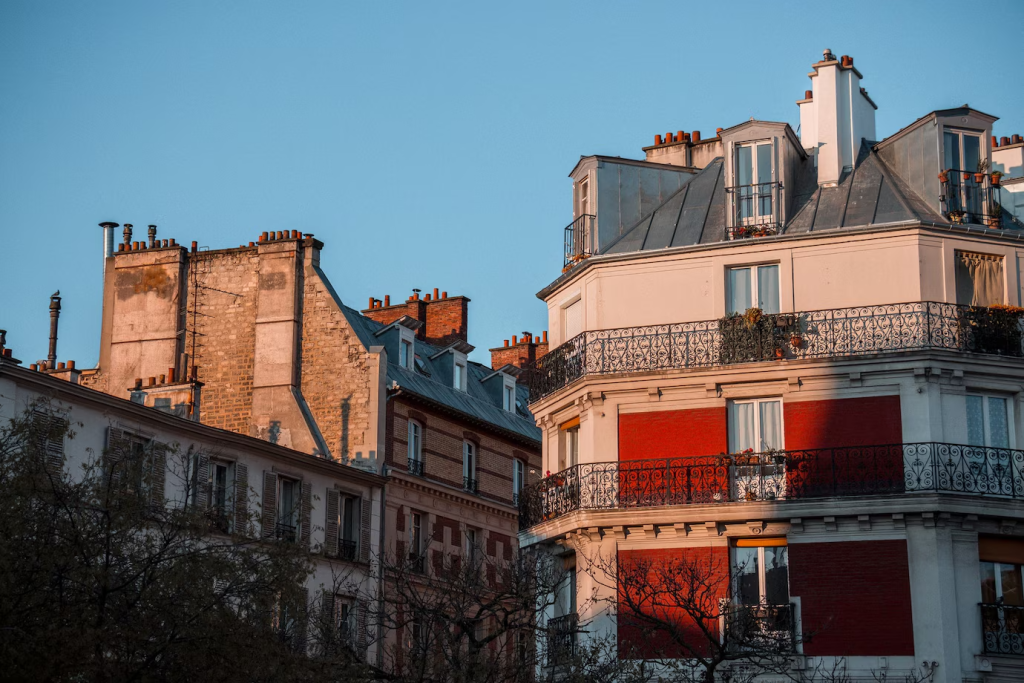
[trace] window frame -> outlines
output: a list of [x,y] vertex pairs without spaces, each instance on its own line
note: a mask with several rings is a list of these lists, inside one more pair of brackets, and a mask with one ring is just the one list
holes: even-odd
[[[1007,449],[1014,449],[1016,445],[1014,424],[1015,418],[1012,397],[993,392],[969,390],[964,393],[965,401],[965,423],[968,419],[968,399],[973,397],[981,399],[984,437],[984,444],[966,444],[972,447],[978,448]],[[1007,446],[999,446],[991,445],[990,399],[997,399],[1002,400],[1006,409]],[[964,442],[970,442],[970,425],[967,421],[967,434]]]
[[737,427],[735,405],[753,405],[755,440],[761,445],[752,452],[759,453],[767,452],[764,443],[764,435],[761,422],[761,405],[767,403],[779,403],[779,434],[780,444],[769,448],[776,451],[785,450],[785,422],[784,409],[785,405],[782,396],[767,396],[763,397],[729,399],[727,406],[727,439],[730,453],[738,453],[737,435]]
[[590,182],[589,173],[577,182],[577,211],[576,218],[586,215],[592,215],[590,211],[591,202],[590,191]]
[[423,523],[424,513],[416,511],[410,511],[409,535],[408,539],[410,556],[417,558],[422,557],[424,550],[423,544],[424,534]]
[[407,426],[407,462],[423,463],[423,452],[422,448],[423,444],[423,426],[419,421],[413,418],[409,418]]
[[[736,571],[739,566],[737,559],[737,551],[752,549],[757,549],[758,593],[758,604],[778,606],[791,604],[793,598],[790,585],[790,579],[788,549],[788,541],[784,538],[758,538],[754,539],[737,539],[736,543],[730,546],[730,580],[732,584],[733,604],[752,606],[748,603],[739,602],[741,598],[738,583],[741,575]],[[769,603],[767,597],[767,586],[768,582],[765,559],[765,548],[786,548],[786,603]]]
[[518,497],[521,493],[524,486],[525,474],[525,463],[520,458],[513,458],[512,463],[512,488],[514,501],[518,502]]
[[[761,211],[764,196],[759,187],[776,183],[777,170],[776,166],[774,141],[770,138],[753,140],[734,143],[732,156],[733,160],[732,174],[733,186],[738,189],[733,196],[733,202],[740,202],[749,197],[751,198],[751,211],[749,216],[741,216],[742,211],[738,206],[734,215],[738,218],[741,225],[764,223],[765,218],[773,218],[775,211],[775,199],[769,189],[768,196],[768,209],[767,213]],[[751,183],[740,183],[740,150],[751,148]],[[768,180],[760,178],[758,153],[760,147],[767,147],[770,167]]]
[[[959,159],[957,163],[961,166],[965,165],[965,147],[963,141],[965,136],[970,136],[978,139],[979,148],[979,161],[988,157],[985,142],[985,136],[984,131],[978,131],[952,126],[943,126],[943,166],[946,162],[946,159],[949,154],[947,147],[946,134],[956,135],[958,139]],[[958,168],[940,169],[941,170],[950,170],[973,173],[978,172],[977,163],[973,169]]]
[[730,272],[745,270],[750,270],[750,289],[749,293],[751,308],[760,308],[759,274],[761,268],[776,268],[776,289],[778,293],[778,300],[776,304],[777,311],[766,311],[762,308],[763,312],[769,314],[782,313],[782,291],[781,286],[782,282],[781,263],[777,261],[743,265],[727,266],[725,274],[726,315],[743,315],[745,310],[731,310],[734,295]]
[[[277,539],[282,539],[282,527],[290,526],[295,538],[285,539],[298,543],[302,533],[300,526],[301,522],[302,494],[302,480],[278,473],[277,477],[276,524],[276,535]],[[292,505],[290,511],[292,520],[292,524],[284,524],[284,492],[287,484],[291,492],[290,501]]]
[[[564,343],[584,332],[585,325],[583,305],[581,296],[578,296],[561,306],[561,313],[563,338],[562,342]],[[578,312],[579,326],[579,330],[574,334],[570,334],[571,331],[569,327],[570,317],[570,312],[575,306],[579,306]]]
[[[351,554],[353,560],[359,558],[360,552],[362,525],[362,506],[364,502],[362,496],[354,493],[339,491],[338,512],[338,555],[342,555],[343,542],[350,542],[354,544],[354,548]],[[351,517],[347,514],[346,505],[349,501],[354,501],[354,509]],[[352,538],[346,538],[346,533],[351,530]]]
[[[469,439],[463,439],[463,463],[464,489],[474,491],[478,488],[477,472],[478,462],[478,448],[476,443]],[[474,483],[471,489],[470,481]]]
[[503,386],[502,387],[502,407],[507,412],[516,413],[516,380],[502,373]]
[[[225,526],[224,531],[229,534],[233,531],[234,519],[235,481],[235,462],[227,460],[211,458],[208,462],[208,477],[206,509],[216,516],[217,521],[223,521]],[[218,506],[215,502],[218,488],[216,484],[217,473],[222,468],[224,472],[224,479],[223,506]]]

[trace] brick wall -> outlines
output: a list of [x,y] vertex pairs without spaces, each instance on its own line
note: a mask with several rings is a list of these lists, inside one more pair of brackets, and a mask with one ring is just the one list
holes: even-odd
[[456,341],[468,341],[468,304],[470,300],[462,295],[428,302],[426,309],[426,325],[422,335],[426,342],[442,347],[447,346]]
[[902,427],[899,395],[867,397],[814,401],[786,402],[784,406],[785,442],[787,449],[807,449],[831,447],[897,444],[902,442]]
[[367,458],[366,447],[372,428],[370,407],[371,382],[376,381],[370,355],[361,344],[325,285],[311,268],[306,270],[303,295],[302,357],[302,393],[334,458],[341,460],[355,458],[357,453]]
[[619,461],[699,455],[711,455],[728,452],[726,413],[725,406],[699,409],[623,414],[619,416]]
[[[504,340],[504,346],[489,349],[491,356],[491,369],[498,369],[509,364],[520,368],[547,354],[549,347],[547,339],[547,332],[545,331],[542,337],[535,337],[526,331],[522,338],[513,335],[511,342]],[[526,379],[522,376],[520,380]]]
[[408,447],[408,421],[411,417],[421,423],[425,474],[428,480],[436,481],[461,489],[463,485],[463,441],[469,439],[477,444],[477,473],[478,491],[480,496],[512,504],[512,459],[517,456],[525,456],[527,473],[531,468],[540,472],[541,462],[539,449],[531,450],[520,444],[486,433],[477,426],[461,422],[454,417],[430,410],[417,403],[399,398],[389,403],[389,446],[387,450],[387,460],[389,464],[402,469],[406,468]]
[[790,594],[801,598],[803,631],[813,635],[804,646],[805,654],[815,656],[914,656],[913,628],[907,546],[905,540],[868,541],[797,544],[789,546]]
[[[422,322],[426,323],[426,302],[421,299],[410,299],[403,303],[384,307],[363,309],[361,313],[369,318],[386,325],[405,316],[409,317]],[[423,329],[417,332],[417,338],[423,339]]]
[[[718,611],[718,599],[727,597],[729,590],[729,555],[727,546],[711,546],[669,549],[620,550],[618,554],[619,578],[619,612],[617,631],[620,658],[637,658],[686,657],[709,654],[711,644],[696,620],[701,615],[715,615]],[[692,575],[702,579],[704,589],[698,588],[692,591],[663,584],[659,579],[659,571],[678,576],[687,574],[676,569],[681,567],[692,568]],[[667,628],[659,628],[659,622],[652,623],[631,616],[637,613],[627,608],[626,591],[630,594],[642,613],[658,615]],[[715,617],[704,622],[714,639],[718,639],[718,621]],[[645,609],[653,600],[659,604],[657,609]],[[682,605],[696,605],[697,609],[683,609]]]

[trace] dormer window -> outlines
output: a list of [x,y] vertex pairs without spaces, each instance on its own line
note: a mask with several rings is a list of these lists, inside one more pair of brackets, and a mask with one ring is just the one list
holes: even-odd
[[515,379],[505,376],[504,381],[502,394],[503,398],[503,409],[509,412],[516,412]]
[[411,340],[403,339],[400,342],[399,364],[403,367],[412,369],[412,360],[414,355],[413,350],[413,343]]
[[736,144],[734,158],[733,187],[729,188],[733,204],[733,219],[729,234],[731,239],[772,235],[778,233],[779,223],[776,215],[778,184],[775,180],[772,143],[768,140]]
[[943,186],[942,198],[946,215],[953,223],[968,223],[989,225],[998,228],[999,215],[990,216],[988,210],[991,187],[987,172],[989,165],[981,134],[974,131],[945,128],[943,132],[943,167],[940,171],[940,180]]
[[453,388],[462,391],[467,391],[467,362],[466,355],[455,351],[453,361]]

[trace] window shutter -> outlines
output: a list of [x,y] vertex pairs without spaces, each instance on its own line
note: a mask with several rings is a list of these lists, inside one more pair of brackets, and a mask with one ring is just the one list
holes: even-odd
[[57,473],[63,468],[64,454],[64,438],[68,425],[68,421],[45,410],[36,409],[33,416],[33,427],[36,437],[35,439],[39,457],[42,458],[44,468],[51,472]]
[[263,538],[271,539],[276,537],[277,499],[277,484],[278,478],[276,474],[268,470],[264,471],[263,484],[262,507],[262,515],[261,522]]
[[234,532],[240,534],[245,534],[248,527],[248,480],[247,467],[244,463],[238,462],[235,465],[234,498]]
[[339,533],[338,522],[340,502],[340,495],[338,491],[328,487],[326,495],[325,546],[325,553],[332,557],[338,555],[338,537]]
[[307,635],[309,616],[308,601],[309,591],[305,588],[299,592],[299,598],[300,602],[297,606],[295,624],[295,630],[293,643],[295,651],[300,654],[307,654]]
[[331,592],[327,590],[322,590],[321,613],[320,617],[325,633],[332,633],[337,625],[335,617],[335,595]]
[[311,537],[311,507],[312,487],[311,483],[307,481],[303,481],[301,485],[300,531],[302,544],[305,550],[309,548]]
[[165,492],[166,466],[168,445],[159,443],[154,443],[151,448],[150,459],[151,468],[150,475],[150,504],[154,510],[162,510],[166,503]]
[[370,558],[371,532],[371,513],[369,500],[364,499],[360,499],[360,531],[359,552],[360,560],[364,562],[368,562]]
[[578,300],[566,308],[564,314],[565,318],[565,337],[562,342],[568,341],[582,332],[582,301]]
[[195,455],[195,481],[193,485],[194,504],[201,510],[206,509],[209,501],[209,492],[210,488],[209,475],[209,457],[202,453]]
[[129,441],[122,429],[108,426],[106,447],[103,460],[104,464],[104,473],[110,485],[117,485],[123,477],[123,468],[119,463],[125,458],[129,448]]
[[360,600],[356,606],[357,614],[357,636],[356,645],[357,651],[361,656],[365,652],[368,642],[368,613],[365,600]]

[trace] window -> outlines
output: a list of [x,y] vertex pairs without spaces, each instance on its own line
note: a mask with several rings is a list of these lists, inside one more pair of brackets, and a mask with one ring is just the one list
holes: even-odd
[[770,142],[760,142],[737,145],[735,158],[736,216],[741,224],[762,223],[773,216],[773,198],[772,185],[773,179],[772,146]]
[[412,571],[423,573],[425,570],[423,542],[423,515],[418,512],[411,513],[409,536],[409,557]]
[[413,349],[413,341],[406,339],[400,339],[399,363],[401,366],[409,369],[413,369],[413,360],[414,356]]
[[579,430],[580,420],[578,417],[569,420],[561,424],[559,428],[561,433],[561,445],[562,449],[559,455],[558,469],[562,470],[575,465],[579,463]]
[[407,468],[410,473],[422,476],[423,472],[422,433],[422,428],[420,424],[414,420],[408,420],[407,464]]
[[981,135],[953,129],[945,129],[944,134],[944,169],[965,171],[973,173],[980,170],[979,166],[982,156]]
[[222,461],[212,460],[209,464],[209,486],[207,508],[215,528],[224,533],[230,533],[232,524],[233,512],[234,467],[232,463]]
[[407,642],[407,650],[412,654],[417,655],[425,651],[426,643],[426,630],[420,616],[417,615],[412,617],[409,626],[409,639]]
[[476,444],[471,441],[464,441],[463,453],[464,489],[473,493],[477,493],[477,480],[476,476],[477,472],[476,451]]
[[466,367],[465,363],[456,361],[454,365],[453,382],[453,387],[464,392],[466,389]]
[[780,398],[734,401],[730,403],[729,430],[730,453],[740,453],[746,451],[760,453],[783,449],[782,410],[782,403]]
[[285,541],[294,542],[298,540],[299,532],[298,526],[300,501],[300,481],[279,477],[277,528],[277,538]]
[[733,550],[733,567],[734,597],[737,605],[746,606],[775,605],[789,605],[790,600],[788,582],[788,549],[784,538],[766,538],[764,539],[739,539]]
[[505,383],[503,386],[503,410],[510,412],[516,412],[515,385],[514,380],[510,381],[506,379]]
[[334,600],[335,612],[335,622],[341,642],[346,643],[353,641],[356,633],[355,614],[355,609],[354,602],[351,598],[344,596],[336,595]]
[[948,212],[964,212],[971,215],[964,222],[976,222],[978,214],[983,214],[983,195],[978,184],[975,180],[973,174],[988,169],[980,135],[972,132],[950,129],[946,129],[943,136],[944,160],[942,171],[948,171],[948,183],[944,189]]
[[727,314],[741,314],[750,308],[755,307],[768,314],[780,313],[779,268],[778,264],[728,268],[727,273]]
[[513,503],[518,504],[520,494],[524,485],[525,479],[525,466],[522,460],[517,459],[513,459],[512,485],[513,493]]
[[1002,397],[974,394],[966,394],[967,430],[967,444],[973,446],[984,446],[998,448],[1011,448],[1011,429],[1010,408],[1008,400]]
[[1024,574],[1021,567],[1024,562],[1024,542],[1016,538],[980,536],[978,541],[979,549],[983,630],[986,652],[1019,653],[1024,637]]
[[464,555],[469,566],[473,566],[477,563],[478,557],[478,549],[477,530],[469,528],[466,528],[464,538]]
[[344,560],[355,561],[359,556],[359,540],[361,525],[361,498],[354,495],[342,495],[339,503],[338,546],[339,557]]
[[564,334],[563,343],[577,336],[583,331],[582,308],[582,301],[578,300],[565,308],[563,313],[564,323]]
[[957,303],[962,305],[985,306],[1004,303],[1003,257],[999,256],[955,251],[956,269],[956,287]]

